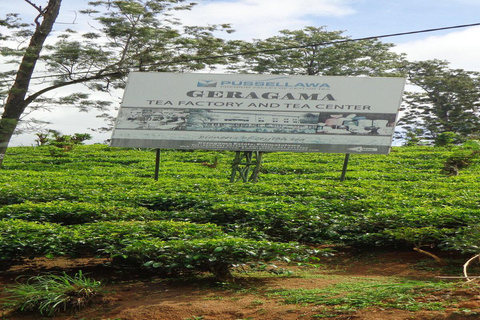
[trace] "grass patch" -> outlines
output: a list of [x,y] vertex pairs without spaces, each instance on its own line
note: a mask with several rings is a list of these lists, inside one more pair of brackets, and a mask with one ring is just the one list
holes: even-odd
[[290,304],[315,305],[324,307],[322,313],[317,316],[322,317],[334,315],[340,313],[352,313],[368,307],[378,307],[386,309],[399,309],[411,311],[428,310],[442,310],[446,307],[450,306],[456,301],[445,299],[440,299],[436,296],[444,296],[443,292],[455,289],[459,284],[430,281],[419,281],[394,278],[358,278],[354,281],[340,282],[323,288],[304,290],[306,289],[279,290],[273,291],[269,295],[275,297],[281,297],[285,303]]
[[59,312],[74,311],[82,308],[92,303],[95,298],[101,296],[101,282],[88,278],[80,271],[72,277],[64,273],[61,275],[41,275],[28,278],[25,283],[21,283],[19,278],[16,285],[6,288],[5,291],[10,295],[4,300],[2,304],[13,311],[30,312],[48,316],[52,316]]

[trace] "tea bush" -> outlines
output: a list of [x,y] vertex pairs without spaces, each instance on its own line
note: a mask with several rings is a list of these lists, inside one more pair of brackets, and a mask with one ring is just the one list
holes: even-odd
[[[196,241],[244,241],[256,245],[265,242],[277,245],[293,241],[308,244],[334,243],[362,247],[410,247],[420,239],[423,245],[437,245],[446,250],[475,251],[475,233],[470,236],[468,230],[476,230],[480,224],[480,158],[473,157],[468,166],[460,170],[458,175],[448,176],[443,173],[444,164],[457,149],[434,147],[397,147],[388,155],[351,155],[345,182],[339,181],[344,155],[336,154],[266,153],[258,183],[229,183],[233,152],[162,150],[159,181],[154,181],[155,151],[113,148],[101,145],[76,146],[62,158],[53,158],[44,147],[9,148],[0,177],[0,214],[3,230],[18,229],[18,235],[2,231],[2,262],[12,258],[15,263],[32,256],[68,254],[100,254],[147,268],[164,263],[155,258],[153,251],[142,256],[141,243],[148,247],[164,246],[164,242],[180,241],[172,247],[192,245]],[[204,162],[211,163],[216,157],[219,161],[215,168],[204,166]],[[245,254],[246,247],[239,246],[238,255]],[[60,236],[49,239],[55,233]],[[18,248],[18,255],[12,248]]]
[[0,270],[5,270],[14,265],[22,263],[24,259],[47,255],[53,253],[56,255],[64,254],[63,250],[64,248],[62,238],[63,234],[58,232],[58,225],[47,223],[30,222],[19,220],[0,220]]
[[162,221],[138,222],[103,222],[70,226],[47,223],[28,222],[20,220],[1,220],[0,225],[0,245],[1,269],[5,270],[16,264],[22,263],[24,259],[42,256],[53,257],[66,255],[71,257],[86,256],[101,256],[113,259],[113,264],[122,267],[155,269],[155,272],[165,274],[187,272],[210,271],[221,281],[230,281],[230,268],[236,265],[261,261],[269,261],[275,258],[307,259],[311,251],[294,243],[284,244],[229,237],[216,226],[209,224],[202,225],[182,222]]
[[142,207],[135,208],[117,205],[111,205],[100,203],[70,202],[66,201],[56,201],[35,203],[31,201],[27,201],[17,204],[4,206],[0,208],[0,218],[17,219],[30,221],[51,222],[66,225],[89,223],[100,221],[149,220],[154,220],[157,216],[154,212]]
[[306,261],[314,255],[314,251],[293,243],[279,243],[263,241],[257,241],[240,238],[223,238],[219,239],[197,239],[190,241],[173,241],[165,242],[157,239],[134,241],[125,246],[113,249],[109,253],[115,258],[113,263],[134,268],[141,268],[153,270],[162,274],[188,273],[196,271],[208,271],[214,274],[218,280],[229,282],[233,280],[230,270],[234,266],[259,262],[268,262],[274,260],[285,259],[299,261]]

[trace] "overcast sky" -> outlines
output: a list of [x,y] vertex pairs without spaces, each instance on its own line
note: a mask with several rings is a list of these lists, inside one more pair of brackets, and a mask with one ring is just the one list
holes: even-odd
[[[343,30],[345,35],[357,38],[461,25],[480,23],[480,0],[283,0],[204,0],[192,11],[178,13],[184,23],[194,25],[205,23],[232,23],[237,32],[233,33],[230,37],[247,40],[260,39],[276,35],[283,29],[300,29],[306,26],[326,26],[327,30]],[[433,59],[433,58],[449,60],[454,67],[480,71],[480,59],[477,55],[480,51],[480,26],[446,31],[387,38],[381,41],[397,43],[396,51],[408,53],[410,59],[415,60]]]
[[[309,26],[325,26],[328,31],[343,30],[345,35],[357,38],[469,24],[480,23],[480,0],[200,0],[192,11],[177,13],[185,25],[202,25],[218,23],[231,23],[236,32],[229,36],[230,39],[241,39],[245,40],[260,39],[277,35],[279,30],[286,29],[294,30]],[[409,60],[443,59],[450,61],[452,67],[480,71],[480,26],[453,30],[387,38],[381,41],[396,43],[395,51],[407,53]],[[88,132],[88,128],[102,125],[101,121],[85,114],[79,115],[73,110],[67,108],[61,111],[53,111],[44,118],[55,118],[55,124],[51,127],[64,133]],[[86,7],[87,0],[65,0],[62,9],[62,13],[58,21],[68,22],[75,18],[75,11]],[[8,12],[35,13],[23,0],[0,0],[1,16]],[[29,136],[15,138],[11,145],[32,145],[34,137]],[[95,138],[92,142],[100,142],[109,138],[109,134],[102,135],[94,134]],[[78,26],[84,21],[77,19]],[[47,0],[37,0],[39,4]]]

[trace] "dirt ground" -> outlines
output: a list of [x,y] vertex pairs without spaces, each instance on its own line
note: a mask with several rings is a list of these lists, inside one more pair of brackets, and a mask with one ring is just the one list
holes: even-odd
[[[97,303],[73,314],[61,314],[52,318],[14,313],[0,309],[0,320],[39,320],[44,319],[67,320],[244,320],[274,320],[319,319],[323,306],[284,304],[280,298],[272,297],[266,294],[273,289],[288,289],[299,288],[308,289],[325,287],[339,281],[361,277],[389,277],[393,276],[417,279],[433,279],[443,275],[446,267],[438,268],[433,260],[416,252],[358,253],[344,251],[328,258],[324,258],[316,268],[281,266],[294,271],[292,276],[278,276],[267,272],[246,274],[238,273],[238,281],[232,285],[217,283],[208,275],[181,280],[165,279],[142,275],[127,275],[118,273],[103,265],[101,261],[93,259],[79,259],[75,260],[59,259],[52,260],[42,259],[31,260],[27,264],[15,267],[0,275],[0,288],[14,284],[17,277],[23,275],[36,275],[48,272],[60,273],[64,271],[70,274],[80,269],[90,277],[105,283],[105,294]],[[480,319],[480,292],[467,288],[454,293],[461,297],[456,305],[441,311],[419,311],[415,312],[393,309],[369,308],[346,314],[340,314],[329,318],[340,319],[371,320],[431,320]],[[301,276],[305,272],[319,276]],[[461,264],[449,267],[459,268],[461,274]],[[0,296],[6,297],[2,289]],[[446,281],[464,281],[458,279]]]

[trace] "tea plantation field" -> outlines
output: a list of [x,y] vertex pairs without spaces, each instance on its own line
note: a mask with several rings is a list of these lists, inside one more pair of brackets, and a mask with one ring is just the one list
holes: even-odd
[[[30,258],[66,256],[73,257],[96,256],[109,258],[118,268],[139,268],[162,274],[185,274],[208,271],[221,280],[230,280],[230,268],[242,264],[261,263],[281,259],[288,261],[311,259],[322,254],[322,250],[312,250],[324,244],[337,244],[365,248],[423,248],[434,247],[474,255],[480,250],[480,161],[476,159],[456,176],[443,173],[444,162],[459,150],[430,147],[397,147],[388,155],[351,155],[346,181],[340,182],[344,154],[326,154],[266,153],[258,183],[229,183],[234,152],[190,151],[162,150],[159,181],[154,181],[155,151],[112,148],[102,145],[79,146],[63,154],[51,154],[47,147],[11,147],[0,171],[0,269],[5,270]],[[216,157],[219,165],[205,165],[213,164]]]

